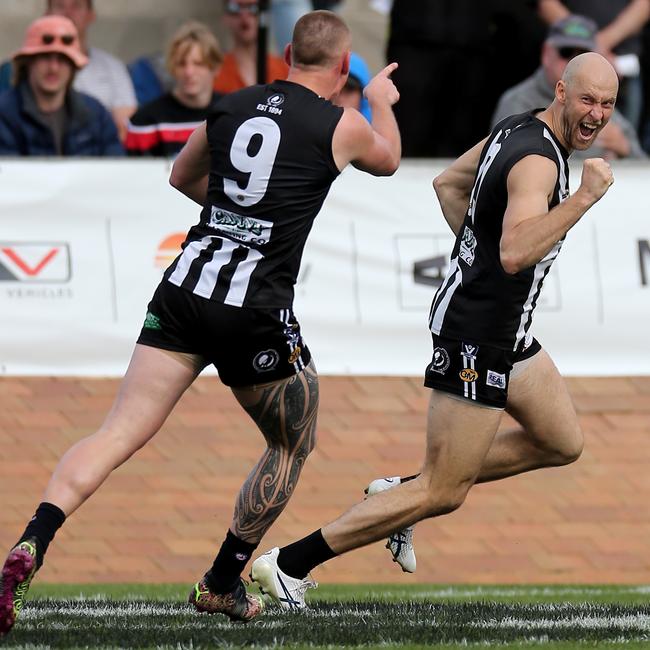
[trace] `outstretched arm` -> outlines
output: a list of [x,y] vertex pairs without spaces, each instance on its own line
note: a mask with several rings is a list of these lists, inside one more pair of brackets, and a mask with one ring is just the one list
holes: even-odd
[[500,259],[505,272],[511,275],[534,265],[544,258],[554,246],[606,192],[613,182],[613,176],[609,165],[601,158],[589,159],[584,161],[580,187],[573,195],[549,211],[548,206],[549,198],[554,190],[557,178],[557,166],[551,159],[537,155],[529,155],[515,164],[509,174],[507,182],[508,201],[503,223],[500,245]]
[[444,216],[451,230],[457,235],[461,227],[468,209],[471,192],[476,174],[481,152],[488,138],[486,138],[459,157],[454,163],[433,180],[433,186],[437,196]]
[[203,207],[207,196],[208,178],[210,161],[207,137],[206,123],[204,121],[192,134],[174,162],[169,181],[171,185]]
[[372,127],[359,112],[353,109],[346,109],[335,131],[332,145],[334,158],[338,168],[342,170],[350,161],[357,168],[375,175],[391,175],[397,170],[401,157],[401,140],[398,127],[391,107],[399,100],[399,93],[389,76],[397,67],[397,63],[392,63],[375,76],[363,90],[371,107],[373,118]]

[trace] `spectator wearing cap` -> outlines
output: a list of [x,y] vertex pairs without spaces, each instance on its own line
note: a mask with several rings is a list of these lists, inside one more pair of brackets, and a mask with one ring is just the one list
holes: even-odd
[[87,58],[81,49],[76,28],[70,20],[61,16],[45,16],[33,22],[28,28],[22,47],[12,57],[14,68],[14,87],[0,96],[0,155],[31,156],[75,155],[96,156],[118,156],[124,153],[118,138],[116,127],[109,113],[96,99],[72,89],[75,72],[87,64]]
[[350,58],[350,65],[348,78],[343,88],[337,97],[333,99],[333,103],[342,107],[351,107],[357,109],[370,123],[372,118],[369,103],[363,93],[365,86],[369,83],[371,76],[367,64],[359,54],[352,52]]
[[[231,49],[225,53],[223,64],[214,81],[214,91],[224,94],[233,92],[257,83],[257,46],[259,15],[259,5],[258,0],[224,0],[223,5],[224,10],[223,22],[231,37],[232,43]],[[286,79],[288,72],[288,67],[282,58],[268,53],[266,59],[267,83],[277,79]]]
[[583,15],[594,20],[599,28],[595,37],[598,51],[609,59],[617,71],[621,80],[617,102],[626,117],[638,130],[643,100],[643,87],[640,60],[643,48],[641,33],[650,18],[650,0],[537,0],[538,15],[549,26],[571,14]]
[[[597,50],[596,35],[598,26],[591,19],[577,15],[570,15],[551,26],[541,52],[541,65],[534,74],[503,93],[498,102],[491,121],[492,128],[505,117],[547,107],[554,100],[555,86],[562,76],[569,60],[578,54]],[[645,153],[641,147],[634,127],[616,108],[609,122],[599,135],[593,146],[586,152],[575,151],[573,155],[577,157],[602,157],[610,160],[617,158],[646,158]]]
[[62,15],[72,20],[78,31],[82,50],[89,59],[88,65],[75,78],[75,89],[96,98],[111,112],[122,140],[126,135],[126,127],[128,120],[137,108],[136,96],[131,79],[125,64],[109,53],[101,49],[88,46],[88,30],[97,18],[93,5],[93,0],[47,0],[47,15]]
[[213,79],[223,59],[218,42],[208,27],[198,22],[192,21],[181,26],[173,36],[167,51],[167,68],[175,81],[173,90],[143,106],[134,114],[129,123],[126,144],[128,154],[136,156],[157,156],[172,157],[178,154],[190,135],[206,118],[220,96],[213,91]]

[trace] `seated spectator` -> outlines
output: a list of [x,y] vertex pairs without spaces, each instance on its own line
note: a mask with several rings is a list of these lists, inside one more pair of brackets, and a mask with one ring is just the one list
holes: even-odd
[[368,100],[364,96],[363,91],[365,87],[369,82],[371,77],[367,64],[359,54],[352,52],[350,58],[350,66],[348,80],[339,94],[332,102],[339,106],[356,108],[366,118],[368,122],[371,122],[371,112]]
[[99,100],[112,114],[119,131],[121,139],[125,138],[127,121],[136,109],[137,105],[134,89],[125,64],[114,56],[103,50],[88,46],[88,29],[96,19],[96,14],[93,8],[93,0],[47,0],[47,14],[62,15],[72,20],[78,31],[82,50],[88,57],[89,63],[75,78],[75,90],[85,93]]
[[[225,94],[253,85],[257,83],[257,58],[258,17],[259,9],[258,0],[224,0],[224,12],[223,21],[232,38],[232,48],[225,54],[223,64],[214,81],[214,90],[220,93]],[[266,62],[267,76],[267,83],[277,79],[286,79],[288,72],[288,67],[284,60],[271,54],[267,54]]]
[[176,82],[172,91],[140,108],[132,117],[128,127],[126,146],[129,155],[166,156],[173,157],[179,152],[191,134],[206,118],[218,97],[212,88],[214,77],[223,59],[217,40],[207,26],[197,22],[187,22],[175,33],[169,46],[167,56],[167,68]]
[[[597,30],[596,23],[587,17],[571,15],[552,26],[542,47],[541,66],[534,74],[515,86],[505,91],[499,100],[491,121],[492,127],[504,118],[508,116],[546,107],[553,101],[556,84],[561,77],[569,60],[580,53],[597,50],[596,38]],[[587,152],[574,151],[574,157],[602,157],[606,159],[625,158],[646,158],[645,154],[640,145],[634,128],[616,108],[609,122]]]
[[72,89],[75,72],[86,65],[88,60],[81,50],[78,35],[73,22],[62,16],[45,16],[33,22],[27,30],[23,45],[13,56],[15,86],[0,96],[0,155],[33,156],[118,156],[124,153],[111,115],[96,99]]

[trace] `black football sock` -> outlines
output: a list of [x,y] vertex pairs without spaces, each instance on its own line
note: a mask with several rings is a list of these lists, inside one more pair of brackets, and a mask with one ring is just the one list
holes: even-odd
[[228,530],[226,537],[215,559],[211,569],[206,576],[208,586],[213,593],[220,594],[228,593],[234,590],[239,580],[240,576],[257,545],[241,540]]
[[35,538],[37,543],[37,569],[42,565],[44,556],[57,531],[63,524],[66,518],[65,513],[57,506],[51,503],[43,502],[38,507],[34,516],[29,523],[26,528],[18,543],[20,543],[30,538]]
[[317,566],[339,555],[333,551],[324,539],[320,528],[306,537],[292,544],[286,546],[280,549],[277,562],[280,570],[292,577],[302,579],[306,577],[309,572]]

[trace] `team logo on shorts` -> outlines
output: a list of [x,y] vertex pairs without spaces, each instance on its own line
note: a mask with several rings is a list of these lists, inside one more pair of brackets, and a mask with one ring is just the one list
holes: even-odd
[[506,378],[505,374],[498,373],[491,370],[487,370],[486,385],[489,386],[505,390],[506,386]]
[[461,355],[465,358],[469,360],[476,360],[479,347],[475,345],[470,344],[462,343],[461,350]]
[[255,357],[253,361],[253,366],[257,372],[266,372],[275,368],[279,361],[279,354],[274,350],[270,349],[259,352]]
[[463,368],[459,373],[461,380],[467,383],[475,382],[478,379],[479,373],[475,370],[471,368]]
[[160,322],[160,318],[151,312],[147,312],[145,320],[143,326],[146,329],[161,330],[162,328]]
[[431,363],[431,367],[432,371],[440,374],[444,374],[448,369],[450,364],[450,360],[449,356],[447,352],[444,348],[436,347],[434,349],[432,362]]
[[300,358],[301,352],[302,351],[300,346],[297,346],[291,353],[288,359],[288,363],[293,364]]

